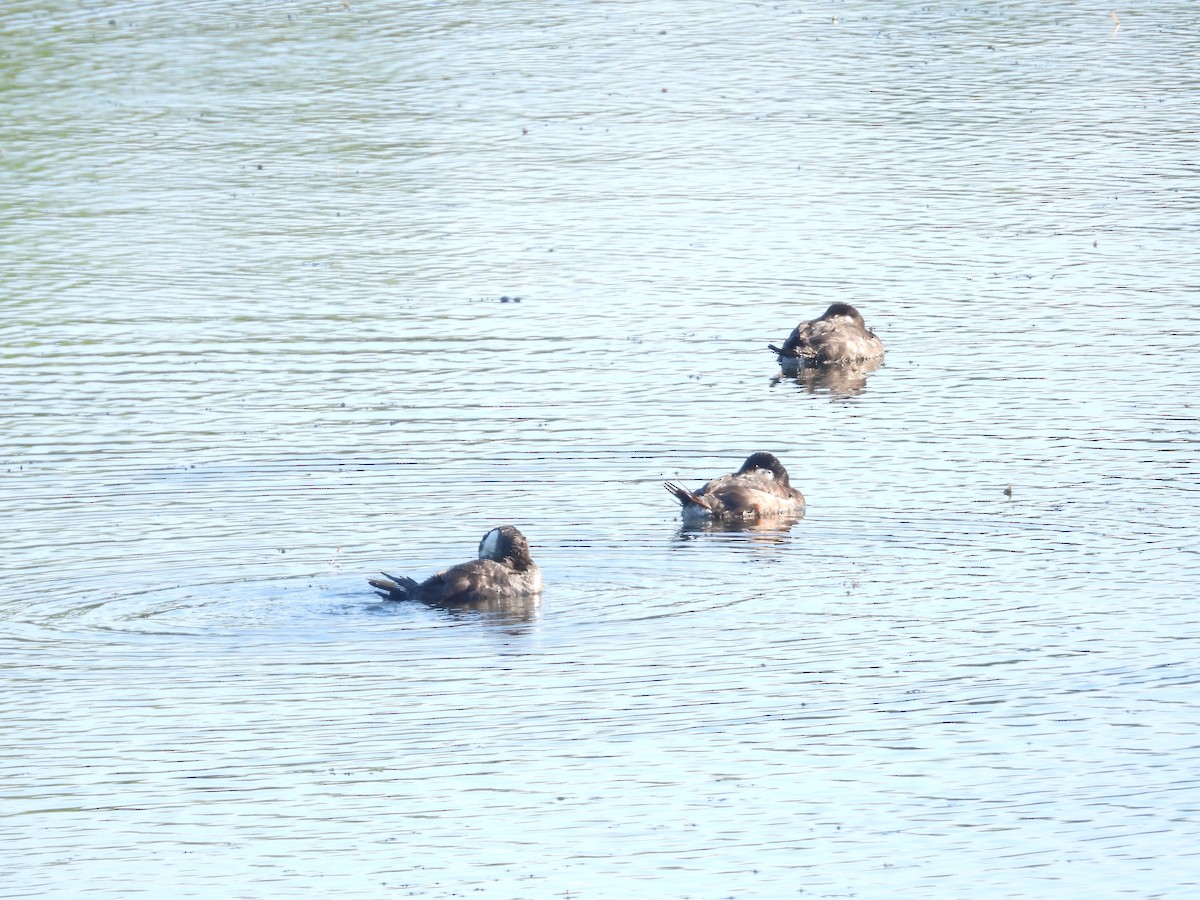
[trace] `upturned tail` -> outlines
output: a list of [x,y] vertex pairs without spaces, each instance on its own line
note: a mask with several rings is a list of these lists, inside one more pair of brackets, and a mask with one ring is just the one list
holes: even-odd
[[381,572],[383,578],[369,578],[368,582],[383,599],[400,601],[411,599],[415,590],[418,586],[417,582],[405,576],[396,576]]
[[701,506],[705,506],[701,498],[679,485],[674,484],[670,482],[663,482],[664,487],[674,496],[680,501],[681,505],[685,507],[692,504],[696,504]]

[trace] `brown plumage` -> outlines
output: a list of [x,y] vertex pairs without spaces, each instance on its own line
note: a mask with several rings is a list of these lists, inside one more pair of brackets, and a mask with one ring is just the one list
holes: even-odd
[[883,343],[865,324],[863,318],[854,307],[844,303],[834,303],[817,319],[800,323],[792,332],[782,347],[767,345],[777,355],[784,374],[794,374],[804,366],[847,363],[880,358],[884,353]]
[[683,519],[713,519],[729,521],[749,521],[776,516],[798,516],[803,514],[805,506],[804,496],[790,485],[787,471],[775,456],[766,452],[756,452],[750,456],[736,473],[711,480],[695,492],[669,482],[664,482],[665,488],[681,502]]
[[513,526],[500,526],[489,531],[481,541],[477,559],[450,567],[419,583],[412,578],[382,573],[384,577],[367,579],[381,597],[391,600],[412,600],[438,606],[476,605],[535,595],[542,590],[541,572],[531,557],[528,542],[522,533]]

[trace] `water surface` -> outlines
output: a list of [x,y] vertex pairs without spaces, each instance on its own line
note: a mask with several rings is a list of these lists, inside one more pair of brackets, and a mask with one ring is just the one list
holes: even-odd
[[[1136,12],[1067,3],[435,3],[374,4],[16,3],[0,14],[0,82],[8,120],[0,140],[0,359],[5,395],[0,465],[6,577],[3,595],[6,878],[0,896],[352,897],[1188,896],[1198,890],[1198,437],[1195,74],[1200,15],[1183,0]],[[510,521],[527,533],[548,585],[540,607],[497,617],[378,602],[364,581],[380,568],[421,577],[470,556],[486,529]],[[803,521],[764,531],[687,531],[661,481],[701,484],[762,448],[777,453],[809,500]],[[889,348],[885,366],[852,379],[778,379],[767,345],[837,300],[855,303]]]

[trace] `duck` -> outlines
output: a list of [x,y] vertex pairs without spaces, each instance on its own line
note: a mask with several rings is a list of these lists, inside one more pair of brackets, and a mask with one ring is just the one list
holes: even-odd
[[830,305],[823,315],[816,319],[799,323],[781,348],[769,343],[768,348],[776,353],[781,367],[785,374],[794,375],[805,366],[851,363],[881,358],[884,354],[883,342],[866,325],[862,315],[851,305],[839,302]]
[[482,538],[476,559],[455,565],[437,573],[420,583],[409,577],[380,573],[383,577],[369,578],[368,582],[383,599],[396,601],[411,600],[434,606],[458,606],[483,605],[535,596],[542,591],[541,571],[533,561],[526,537],[515,526],[503,525],[491,529]]
[[802,493],[790,485],[788,473],[780,461],[772,453],[761,451],[750,455],[737,472],[711,480],[694,492],[672,482],[664,482],[664,487],[681,502],[684,521],[711,521],[740,522],[753,521],[771,517],[798,517],[804,514],[805,503]]

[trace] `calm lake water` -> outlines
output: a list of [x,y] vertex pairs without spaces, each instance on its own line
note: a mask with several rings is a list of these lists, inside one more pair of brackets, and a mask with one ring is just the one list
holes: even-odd
[[[1173,0],[1129,10],[1079,2],[467,2],[8,2],[0,14],[0,306],[3,724],[3,897],[1109,897],[1182,897],[1200,894],[1200,429],[1198,212],[1200,6]],[[483,532],[504,522],[523,529],[546,576],[542,604],[504,617],[379,602],[364,580],[381,569],[421,576],[472,556]],[[685,531],[663,479],[698,485],[761,449],[776,452],[810,502],[790,529]],[[837,300],[855,303],[889,348],[885,366],[858,378],[781,380],[767,345]]]

